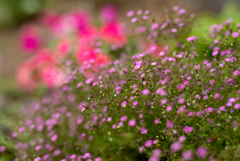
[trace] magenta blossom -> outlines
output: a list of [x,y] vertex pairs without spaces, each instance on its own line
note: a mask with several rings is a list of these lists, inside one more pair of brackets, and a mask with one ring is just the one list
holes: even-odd
[[126,15],[128,17],[132,17],[134,15],[134,11],[130,10],[132,11],[128,11]]
[[184,98],[180,98],[178,101],[179,104],[183,104],[185,101],[185,99]]
[[150,89],[144,89],[142,92],[143,95],[148,95],[150,93],[149,90]]
[[183,135],[179,137],[179,142],[184,142],[186,139],[187,138]]
[[202,159],[206,158],[206,157],[208,154],[208,149],[204,147],[199,147],[196,152],[197,152],[197,154],[198,158]]
[[144,146],[148,148],[152,146],[153,143],[152,140],[147,140],[144,145]]
[[128,122],[128,126],[132,127],[136,125],[136,121],[137,120],[133,119]]
[[238,76],[240,73],[238,70],[234,71],[233,74],[234,76]]
[[234,105],[235,110],[236,109],[240,109],[240,104],[238,103]]
[[212,56],[217,56],[218,52],[219,51],[213,51]]
[[182,143],[178,142],[175,142],[171,144],[171,147],[170,147],[173,152],[176,152],[182,149]]
[[182,159],[185,160],[192,160],[193,156],[193,155],[192,151],[188,150],[185,150],[182,154]]
[[185,126],[183,130],[185,133],[191,133],[193,130],[193,128],[188,126]]
[[171,121],[167,121],[167,123],[166,123],[168,128],[173,128],[173,122]]
[[162,96],[166,96],[167,92],[166,94],[166,91],[161,88],[160,88],[155,92],[158,94]]
[[121,104],[121,107],[126,107],[127,103],[127,101],[123,101]]
[[190,36],[192,37],[188,37],[187,40],[187,41],[191,42],[195,40],[195,36]]
[[234,32],[233,34],[232,32],[232,37],[235,38],[236,38],[240,35],[239,34],[238,32]]

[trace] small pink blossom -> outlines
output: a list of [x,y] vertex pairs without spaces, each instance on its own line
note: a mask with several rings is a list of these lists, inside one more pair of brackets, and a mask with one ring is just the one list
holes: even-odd
[[154,31],[156,29],[160,26],[159,25],[158,23],[154,23],[151,27]]
[[162,96],[166,96],[167,92],[166,94],[166,91],[161,88],[160,88],[155,92],[158,94]]
[[195,40],[195,36],[190,36],[192,37],[188,37],[187,40],[188,41],[190,42]]
[[144,89],[142,92],[143,95],[148,95],[150,93],[149,89]]
[[51,140],[54,142],[58,139],[58,134],[57,136],[56,134],[52,136]]
[[152,140],[147,140],[144,145],[144,146],[148,148],[152,146],[153,143]]
[[186,13],[186,10],[182,8],[182,10],[181,8],[178,12],[178,15],[181,15]]
[[234,105],[235,110],[236,109],[240,109],[240,104],[238,103]]
[[132,127],[136,125],[136,121],[137,120],[133,119],[128,122],[128,126]]
[[217,56],[218,52],[219,51],[213,51],[212,56]]
[[131,23],[133,23],[137,22],[138,18],[137,20],[137,17],[133,17],[135,18],[132,18]]
[[171,147],[170,147],[173,152],[176,152],[182,149],[182,143],[178,142],[175,142],[171,144]]
[[188,150],[185,150],[182,154],[182,159],[185,160],[192,160],[193,159],[193,155],[192,151]]
[[238,76],[240,73],[238,70],[234,71],[233,74],[234,76]]
[[188,126],[185,126],[183,130],[185,133],[191,133],[193,130],[193,128]]
[[238,32],[234,32],[233,34],[232,32],[232,37],[235,38],[236,38],[240,35],[239,34]]
[[130,10],[132,11],[128,11],[126,15],[128,17],[132,17],[134,15],[134,11]]
[[187,138],[183,135],[179,137],[179,142],[184,142],[186,139]]
[[198,158],[202,159],[206,158],[206,157],[208,154],[208,149],[204,147],[199,147],[196,152],[197,152],[197,154]]

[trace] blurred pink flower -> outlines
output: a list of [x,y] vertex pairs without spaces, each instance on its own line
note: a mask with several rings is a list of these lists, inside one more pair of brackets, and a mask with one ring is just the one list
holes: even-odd
[[112,23],[108,23],[103,25],[100,29],[100,36],[103,40],[104,41],[110,44],[114,44],[118,46],[119,47],[121,47],[127,43],[127,38],[125,34],[124,33],[123,26],[120,24],[116,22]]
[[35,52],[36,50],[40,48],[41,44],[41,37],[40,37],[38,32],[36,28],[29,26],[31,27],[26,27],[23,31],[21,35],[21,44],[22,50],[26,52],[31,53]]
[[43,82],[48,86],[46,87],[52,88],[56,88],[61,86],[62,84],[63,86],[64,81],[66,78],[65,72],[64,74],[60,69],[59,69],[55,67],[49,67],[47,68],[42,70],[41,73],[42,78]]
[[104,5],[100,10],[100,15],[104,22],[107,23],[112,23],[117,21],[118,17],[118,13],[117,8],[113,5],[107,4],[109,5]]

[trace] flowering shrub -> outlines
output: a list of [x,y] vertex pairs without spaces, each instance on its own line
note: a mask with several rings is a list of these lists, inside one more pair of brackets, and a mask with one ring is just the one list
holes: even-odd
[[[185,10],[175,6],[172,11],[164,10],[169,18],[161,23],[147,21],[151,16],[148,11],[129,11],[126,16],[131,17],[131,22],[140,25],[134,29],[138,35],[147,34],[146,42],[151,45],[142,52],[133,54],[135,56],[122,55],[121,58],[101,68],[101,72],[91,72],[91,76],[86,76],[87,69],[73,64],[69,66],[63,86],[40,100],[31,103],[22,108],[21,113],[25,118],[20,128],[12,134],[12,139],[15,144],[16,156],[21,160],[31,159],[36,161],[43,160],[93,160],[97,161],[104,160],[124,160],[134,161],[147,160],[151,161],[164,160],[238,160],[240,155],[239,146],[239,111],[240,107],[239,98],[239,53],[238,27],[229,20],[219,25],[211,25],[210,38],[211,42],[200,39],[197,35],[193,36],[189,35],[190,31]],[[148,24],[142,29],[143,24]],[[5,147],[1,146],[3,152]]]

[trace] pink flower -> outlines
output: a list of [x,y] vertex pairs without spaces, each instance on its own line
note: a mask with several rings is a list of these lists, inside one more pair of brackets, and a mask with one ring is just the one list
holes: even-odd
[[235,110],[236,109],[240,109],[240,104],[238,103],[234,105]]
[[179,10],[179,6],[174,6],[173,8],[173,12],[174,10],[175,12]]
[[166,123],[168,128],[173,128],[173,122],[171,121],[167,121],[167,123]]
[[54,151],[53,154],[55,156],[57,156],[61,154],[61,150],[58,149]]
[[37,151],[38,151],[43,147],[41,145],[37,145],[35,149]]
[[186,13],[186,10],[185,9],[181,9],[178,11],[178,15],[181,15]]
[[172,111],[172,106],[168,106],[166,109],[167,113],[168,112]]
[[193,128],[188,126],[185,126],[183,130],[185,133],[191,133],[193,130]]
[[138,101],[134,101],[136,102],[133,102],[133,107],[136,107],[138,105]]
[[99,161],[103,160],[99,157],[94,159],[96,160],[94,161]]
[[60,56],[63,56],[69,53],[71,46],[70,47],[70,42],[69,42],[66,40],[61,42],[57,45],[57,49],[55,49],[59,52]]
[[180,98],[178,101],[179,104],[183,104],[185,101],[185,99],[184,98]]
[[196,152],[197,152],[197,156],[201,159],[207,158],[206,157],[208,154],[208,149],[204,147],[199,147]]
[[173,152],[176,152],[182,149],[182,143],[178,142],[175,142],[171,144],[171,147],[170,147]]
[[21,41],[22,49],[27,52],[32,53],[36,51],[41,45],[41,39],[36,30],[36,29],[32,27],[27,27],[29,28],[25,28],[21,36]]
[[196,99],[200,99],[202,97],[198,94],[196,94],[195,97]]
[[240,73],[238,70],[234,71],[233,74],[234,76],[238,76]]
[[108,64],[110,60],[110,57],[109,56],[102,53],[96,53],[94,48],[86,46],[81,48],[77,51],[77,58],[80,65],[84,65],[88,64],[92,62],[94,63],[94,66],[91,68],[95,71],[98,71],[100,66],[103,66]]
[[188,117],[193,116],[194,116],[194,112],[189,112],[188,115]]
[[156,29],[160,26],[159,25],[158,23],[154,23],[151,27],[154,31]]
[[130,10],[132,11],[128,11],[126,15],[128,17],[132,17],[134,15],[134,11]]
[[209,84],[212,85],[215,83],[215,80],[210,80]]
[[218,52],[219,51],[213,51],[212,56],[217,56]]
[[166,94],[166,91],[161,88],[160,88],[155,92],[158,94],[162,96],[166,96],[167,92]]
[[142,92],[143,95],[148,95],[150,93],[149,90],[150,89],[144,89]]
[[161,102],[161,104],[166,104],[167,103],[167,99],[162,99]]
[[41,159],[42,158],[38,157],[33,160],[35,161],[41,161]]
[[190,36],[192,37],[188,37],[187,40],[188,41],[190,42],[195,40],[195,36]]
[[192,151],[188,150],[185,150],[182,154],[182,159],[185,160],[192,160],[193,156],[193,155]]
[[136,125],[136,121],[137,120],[133,119],[128,122],[128,126],[132,127]]
[[240,35],[239,34],[238,32],[234,32],[233,34],[232,32],[232,37],[235,38],[236,38]]
[[141,133],[144,134],[146,134],[148,130],[144,127],[141,128]]
[[100,13],[100,15],[103,20],[105,23],[109,23],[116,22],[118,18],[118,13],[116,7],[112,5],[105,5],[101,8]]
[[177,33],[177,29],[176,28],[172,28],[171,31],[173,33]]
[[90,158],[91,156],[91,154],[89,153],[85,153],[83,157],[84,158]]
[[210,143],[214,140],[210,139],[212,138],[208,138],[207,142]]
[[66,76],[60,69],[53,67],[48,67],[50,68],[43,69],[41,72],[42,79],[45,84],[50,88],[56,88],[62,86],[66,78]]
[[147,46],[146,53],[147,53],[154,57],[159,56],[159,53],[162,52],[163,52],[163,51],[162,47],[156,44],[151,44]]
[[54,142],[58,139],[58,134],[57,136],[56,134],[52,136],[51,140]]
[[154,124],[158,124],[160,121],[160,119],[156,119],[154,122]]
[[100,34],[103,40],[108,43],[111,44],[117,45],[117,47],[121,47],[127,43],[127,38],[124,32],[123,27],[122,25],[117,22],[113,22],[115,23],[109,23],[102,26],[100,30]]
[[133,23],[137,22],[138,18],[137,20],[137,17],[133,17],[135,18],[132,18],[131,23]]
[[220,94],[221,93],[216,93],[214,96],[215,99],[219,98]]
[[121,104],[121,107],[126,107],[127,103],[127,101],[123,101]]
[[4,146],[0,146],[0,153],[4,151],[5,151],[6,147]]
[[179,142],[184,142],[186,139],[187,138],[183,135],[179,137]]
[[70,157],[71,160],[72,158],[72,160],[76,158],[76,154],[72,154]]
[[120,120],[122,121],[126,121],[127,120],[127,116],[123,116],[123,118],[122,116]]
[[21,89],[28,91],[31,91],[37,88],[39,84],[39,79],[37,79],[33,76],[34,68],[35,68],[32,62],[30,61],[26,61],[20,65],[17,69],[16,74],[16,80]]
[[142,153],[143,153],[144,146],[142,146],[139,148],[139,152]]
[[147,140],[144,145],[144,146],[148,148],[152,146],[153,143],[152,140]]

